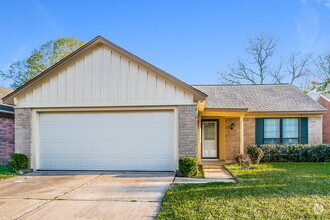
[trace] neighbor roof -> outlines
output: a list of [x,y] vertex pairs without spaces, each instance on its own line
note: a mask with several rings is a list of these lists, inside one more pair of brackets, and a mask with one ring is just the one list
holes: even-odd
[[323,106],[319,105],[316,101],[291,84],[269,84],[267,85],[196,85],[195,88],[202,91],[208,95],[205,108],[214,109],[238,109],[249,112],[325,112],[326,110]]
[[326,99],[330,101],[330,94],[323,93],[320,95],[326,98]]
[[13,114],[14,112],[14,111],[13,107],[5,105],[3,105],[1,104],[2,102],[1,98],[2,98],[7,95],[11,93],[12,91],[13,93],[13,90],[8,88],[2,87],[0,87],[0,112],[0,116],[4,114]]
[[83,54],[95,47],[100,45],[104,45],[115,51],[120,54],[121,54],[134,61],[138,64],[144,67],[153,71],[157,74],[191,92],[194,96],[194,100],[203,101],[207,96],[206,94],[196,89],[182,81],[160,69],[131,53],[100,36],[98,36],[87,43],[49,68],[44,71],[21,87],[17,89],[13,92],[3,98],[4,103],[10,104],[14,104],[14,98],[36,84],[41,80],[47,77],[54,72],[78,57]]
[[4,97],[14,91],[14,90],[8,88],[2,87],[0,87],[0,99]]

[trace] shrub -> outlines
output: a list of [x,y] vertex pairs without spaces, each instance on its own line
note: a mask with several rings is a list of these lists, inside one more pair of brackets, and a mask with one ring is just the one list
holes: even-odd
[[264,155],[261,161],[264,162],[275,162],[286,161],[283,156],[284,155],[286,150],[283,145],[261,145],[261,149],[263,150]]
[[276,162],[283,161],[304,162],[322,162],[327,161],[330,157],[330,145],[322,145],[324,144],[316,145],[308,145],[297,144],[293,145],[261,145],[260,148],[264,151],[264,155],[261,161],[264,162]]
[[193,177],[197,175],[198,173],[198,162],[197,158],[187,157],[181,157],[179,160],[179,170],[183,176],[188,177]]
[[264,154],[263,150],[260,148],[256,146],[258,145],[253,144],[252,145],[248,145],[247,150],[247,154],[249,154],[251,159],[254,164],[256,164],[260,163],[261,159],[263,158]]
[[237,154],[235,158],[236,161],[242,169],[249,169],[252,164],[252,161],[249,154]]
[[3,174],[9,174],[14,173],[14,171],[12,167],[7,164],[3,164],[1,165],[0,166],[0,175]]
[[20,171],[20,170],[28,168],[28,159],[26,155],[24,154],[17,153],[13,153],[12,155],[11,153],[11,159],[8,163],[16,172]]

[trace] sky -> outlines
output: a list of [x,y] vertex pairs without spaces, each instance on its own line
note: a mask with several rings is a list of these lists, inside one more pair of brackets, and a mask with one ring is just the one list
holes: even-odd
[[[89,41],[95,37],[100,35],[167,72],[189,84],[218,84],[219,71],[227,69],[229,65],[244,56],[244,50],[247,46],[247,37],[263,33],[273,36],[279,41],[275,56],[285,56],[293,52],[300,51],[304,53],[312,52],[316,54],[330,52],[330,0],[214,0],[179,0],[133,0],[129,1],[123,0],[114,1],[110,0],[16,0],[0,0],[0,70],[6,70],[12,62],[20,60],[29,56],[32,50],[49,41],[62,37],[73,36],[80,40]],[[0,86],[9,87],[11,82],[0,80]]]

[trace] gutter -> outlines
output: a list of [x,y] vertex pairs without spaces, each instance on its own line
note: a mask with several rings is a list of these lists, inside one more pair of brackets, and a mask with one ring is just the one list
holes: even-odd
[[0,113],[2,113],[14,115],[14,112],[10,111],[2,110],[0,108]]

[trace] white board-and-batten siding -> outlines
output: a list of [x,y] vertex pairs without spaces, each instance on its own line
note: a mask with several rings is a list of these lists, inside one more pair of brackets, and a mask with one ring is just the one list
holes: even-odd
[[130,106],[163,105],[177,105],[194,104],[193,97],[194,95],[164,78],[129,59],[113,51],[109,48],[105,46],[98,46],[91,51],[47,78],[24,94],[16,98],[16,107],[72,107],[95,106]]

